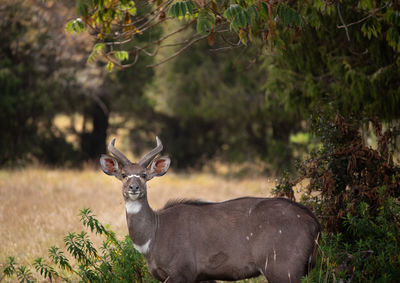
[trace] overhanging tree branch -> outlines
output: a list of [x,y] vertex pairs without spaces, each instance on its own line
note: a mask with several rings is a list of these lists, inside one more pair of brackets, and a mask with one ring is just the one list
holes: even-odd
[[[370,14],[363,18],[355,22],[350,23],[348,24],[344,24],[342,21],[342,25],[338,25],[337,28],[345,28],[345,29],[351,26],[359,24],[374,16],[376,13],[388,7],[389,3],[390,2],[385,2],[387,3],[383,6],[377,9],[374,9]],[[340,18],[340,15],[339,16]]]
[[351,41],[349,34],[348,27],[344,21],[344,20],[341,13],[340,6],[340,1],[337,1],[337,9],[340,21],[341,21],[342,25],[345,30],[346,34],[346,36],[349,42]]
[[156,67],[176,57],[177,56],[189,47],[195,43],[203,39],[207,38],[208,34],[207,34],[192,40],[186,45],[177,51],[172,55],[164,59],[159,62],[154,64],[149,65],[145,66],[151,68],[153,67]]

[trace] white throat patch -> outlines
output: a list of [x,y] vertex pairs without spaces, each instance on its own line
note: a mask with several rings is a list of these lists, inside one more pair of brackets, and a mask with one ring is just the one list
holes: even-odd
[[125,204],[127,214],[136,214],[141,210],[142,206],[142,204],[138,201],[127,201]]
[[135,249],[141,253],[142,254],[146,254],[148,252],[151,240],[148,240],[145,244],[141,245],[139,245],[133,244]]

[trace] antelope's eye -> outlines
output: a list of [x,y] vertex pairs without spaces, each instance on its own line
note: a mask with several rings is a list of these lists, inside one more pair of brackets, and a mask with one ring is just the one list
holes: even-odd
[[145,179],[147,178],[147,174],[146,173],[142,173],[141,176],[144,180]]
[[124,173],[121,174],[122,178],[126,178],[128,176]]

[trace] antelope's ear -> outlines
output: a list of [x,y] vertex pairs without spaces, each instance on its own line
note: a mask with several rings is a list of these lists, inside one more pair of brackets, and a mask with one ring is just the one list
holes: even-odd
[[155,158],[157,159],[153,160],[150,166],[149,173],[147,180],[149,180],[153,178],[155,176],[161,176],[165,174],[168,170],[171,162],[169,157],[167,156],[162,156],[164,157]]
[[100,164],[103,171],[105,173],[109,175],[114,176],[118,178],[120,178],[120,170],[119,165],[116,159],[110,156],[103,154],[102,153],[100,160]]

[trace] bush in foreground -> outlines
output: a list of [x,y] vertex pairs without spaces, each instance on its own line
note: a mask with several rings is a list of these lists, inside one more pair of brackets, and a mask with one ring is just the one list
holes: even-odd
[[58,247],[53,246],[49,249],[48,260],[41,258],[37,258],[30,266],[18,264],[14,257],[9,257],[2,270],[0,281],[4,278],[16,279],[20,282],[34,282],[35,278],[32,272],[33,269],[44,278],[50,281],[81,282],[157,282],[151,276],[146,267],[145,261],[141,254],[135,250],[129,237],[127,235],[124,240],[117,240],[114,232],[100,223],[95,217],[90,209],[82,209],[80,215],[82,224],[87,229],[103,238],[102,245],[98,250],[93,244],[87,232],[83,231],[80,233],[69,233],[64,238],[65,247],[67,254]]
[[368,204],[362,202],[358,207],[358,211],[353,215],[349,213],[345,218],[344,222],[348,232],[353,236],[352,241],[345,240],[342,233],[323,234],[320,244],[320,256],[319,254],[317,265],[302,282],[398,282],[400,275],[400,202],[392,198],[388,198],[379,209],[379,214],[375,216],[371,212]]
[[[400,274],[400,166],[396,157],[400,132],[398,126],[383,123],[376,118],[369,120],[358,120],[353,117],[344,117],[338,113],[330,115],[318,115],[313,118],[313,131],[321,143],[321,147],[313,152],[309,158],[299,165],[299,177],[295,180],[291,180],[287,177],[282,179],[275,189],[276,194],[294,198],[293,186],[305,179],[309,180],[306,191],[302,196],[301,201],[313,210],[320,219],[325,233],[320,240],[320,254],[317,266],[304,281],[309,282],[399,282]],[[374,146],[369,144],[368,137],[376,141]]]

